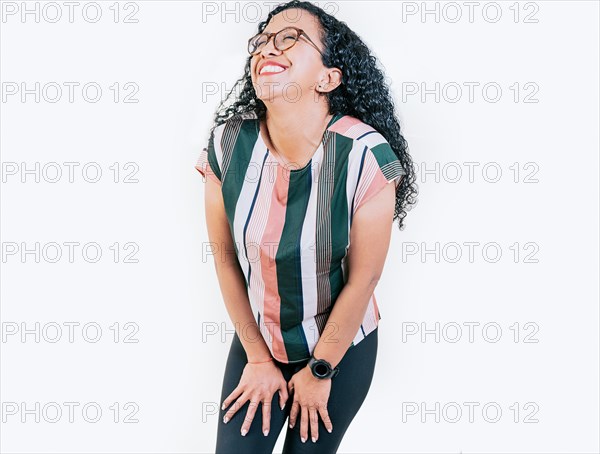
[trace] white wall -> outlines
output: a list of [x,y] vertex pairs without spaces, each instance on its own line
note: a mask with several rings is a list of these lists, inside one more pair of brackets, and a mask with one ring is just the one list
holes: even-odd
[[[229,89],[242,73],[247,38],[257,29],[256,8],[264,19],[273,3],[226,4],[231,13],[221,18],[222,2],[100,2],[101,19],[93,24],[94,6],[81,1],[70,23],[66,2],[24,4],[40,14],[21,17],[22,2],[3,2],[0,34],[2,202],[1,213],[1,383],[3,452],[205,453],[214,451],[221,381],[232,333],[210,257],[202,253],[207,240],[202,178],[194,168],[224,86]],[[376,291],[382,315],[377,367],[370,393],[344,439],[339,452],[598,452],[598,2],[478,2],[470,22],[468,2],[352,2],[320,3],[363,37],[384,65],[393,89],[410,151],[418,168],[419,204],[408,215],[404,232],[395,228],[383,276]],[[103,91],[97,103],[85,99],[81,86],[89,82]],[[103,256],[94,264],[94,247],[82,252],[82,245],[96,245]],[[71,182],[66,162],[78,162]],[[68,82],[79,83],[69,103]],[[71,262],[67,242],[78,242]],[[76,402],[72,424],[66,402]],[[62,169],[62,177],[52,184],[55,167]],[[441,14],[420,16],[424,6]],[[103,172],[98,182],[92,183],[97,167]],[[467,83],[476,86],[470,101]],[[64,91],[53,103],[57,85]],[[22,88],[33,91],[21,101]],[[53,424],[57,407],[64,413]],[[434,90],[422,100],[422,89]],[[103,412],[94,424],[96,407]],[[63,256],[52,264],[57,249]],[[214,326],[218,335],[205,335]],[[59,326],[62,337],[53,342]]]

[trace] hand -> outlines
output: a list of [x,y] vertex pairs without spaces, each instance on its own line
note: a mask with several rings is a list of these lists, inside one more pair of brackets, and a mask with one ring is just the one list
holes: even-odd
[[329,417],[327,409],[327,403],[331,389],[331,379],[319,379],[314,377],[310,368],[306,366],[292,376],[288,384],[289,391],[294,393],[294,398],[290,414],[290,427],[293,428],[295,424],[299,408],[301,409],[301,421],[300,432],[302,443],[308,439],[308,424],[310,416],[310,424],[312,441],[316,442],[318,438],[318,414],[320,414],[326,428],[331,433],[333,429],[332,423]]
[[225,400],[222,405],[222,409],[227,408],[233,400],[237,398],[232,407],[225,413],[223,421],[226,424],[240,408],[250,399],[250,402],[248,410],[241,429],[242,436],[245,436],[249,430],[257,409],[259,402],[262,402],[263,427],[262,428],[264,435],[267,436],[270,429],[271,403],[275,391],[279,391],[279,398],[282,410],[288,397],[286,382],[279,368],[271,361],[265,363],[251,364],[246,364],[241,377],[239,384]]

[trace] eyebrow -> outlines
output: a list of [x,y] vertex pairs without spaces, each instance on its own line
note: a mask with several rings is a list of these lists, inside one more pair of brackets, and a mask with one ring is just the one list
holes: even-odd
[[284,26],[284,27],[280,29],[276,32],[272,32],[265,30],[262,31],[262,33],[276,33],[286,28],[291,27],[289,26]]

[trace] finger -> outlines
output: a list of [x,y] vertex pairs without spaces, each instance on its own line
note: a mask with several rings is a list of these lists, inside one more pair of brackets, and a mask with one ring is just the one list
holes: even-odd
[[330,434],[333,430],[333,426],[330,418],[328,413],[327,406],[325,405],[320,405],[318,409],[319,413],[324,424],[324,425]]
[[245,436],[248,432],[255,415],[258,405],[259,400],[251,400],[243,423],[241,429],[241,436]]
[[262,405],[263,425],[263,432],[264,436],[267,436],[269,432],[270,428],[271,410],[271,401],[263,401]]
[[280,402],[280,406],[282,410],[283,410],[287,401],[289,397],[289,394],[287,388],[287,381],[286,383],[284,379],[281,384],[279,390]]
[[301,409],[301,417],[300,432],[301,440],[304,444],[308,438],[308,409],[306,406],[302,406]]
[[314,444],[317,441],[318,437],[318,403],[317,406],[310,406],[309,409],[309,418],[310,426],[311,438]]
[[231,406],[227,412],[225,414],[223,418],[223,422],[226,423],[232,419],[232,418],[235,414],[245,403],[248,399],[249,395],[245,393],[243,393]]
[[223,402],[221,408],[223,410],[229,406],[231,402],[235,399],[243,392],[243,389],[239,384],[227,397]]
[[299,409],[299,405],[298,401],[294,400],[290,411],[290,418],[289,416],[290,423],[288,427],[293,428],[296,422],[297,416]]

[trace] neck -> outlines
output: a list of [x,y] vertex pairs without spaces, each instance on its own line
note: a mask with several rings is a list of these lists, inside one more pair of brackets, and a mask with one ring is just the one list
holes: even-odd
[[285,101],[278,103],[271,103],[267,105],[266,121],[267,135],[271,142],[269,146],[286,161],[302,167],[309,161],[319,146],[327,125],[333,116],[328,113],[328,105],[324,102],[315,103],[311,101],[307,103],[292,103]]

